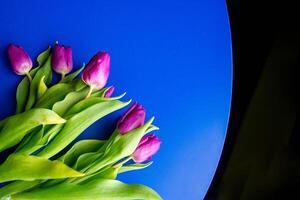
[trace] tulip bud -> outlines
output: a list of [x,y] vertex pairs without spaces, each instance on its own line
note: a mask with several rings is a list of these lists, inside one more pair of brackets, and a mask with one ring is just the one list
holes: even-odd
[[83,71],[82,80],[93,89],[100,89],[104,87],[107,81],[109,75],[110,67],[110,57],[108,53],[104,52],[98,52],[90,61],[87,65],[86,69]]
[[111,97],[112,93],[113,93],[115,88],[113,87],[115,86],[112,86],[105,92],[104,97],[108,98]]
[[32,67],[32,61],[28,54],[25,51],[21,46],[13,45],[15,44],[10,44],[8,47],[8,56],[13,70],[16,74],[21,75],[25,75],[27,74],[30,78],[29,73],[29,72]]
[[52,67],[55,72],[61,74],[64,78],[64,75],[70,73],[73,67],[72,49],[69,47],[64,46],[56,43],[53,49],[52,62]]
[[158,138],[158,137],[153,134],[148,135],[144,136],[143,137],[138,146],[134,152],[133,155],[133,160],[138,163],[144,162],[145,161],[151,159],[152,156],[159,150],[161,142]]
[[123,135],[128,132],[143,125],[145,120],[145,116],[146,114],[144,108],[136,102],[123,114],[123,115],[119,120],[117,124],[117,128],[119,132]]

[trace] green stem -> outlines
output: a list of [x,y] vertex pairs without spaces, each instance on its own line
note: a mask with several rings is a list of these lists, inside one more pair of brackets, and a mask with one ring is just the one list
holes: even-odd
[[90,97],[94,88],[93,86],[90,86],[89,91],[86,97],[84,98],[86,99]]
[[61,78],[60,82],[62,82],[63,81],[65,77],[65,73],[63,73],[61,74]]
[[29,72],[27,72],[26,75],[30,83],[32,82],[32,78]]

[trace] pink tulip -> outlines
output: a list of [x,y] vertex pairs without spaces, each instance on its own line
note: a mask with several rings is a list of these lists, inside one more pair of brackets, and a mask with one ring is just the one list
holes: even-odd
[[128,132],[143,125],[145,120],[145,114],[146,116],[145,110],[141,105],[136,102],[123,114],[123,115],[119,120],[117,124],[117,128],[119,132],[123,135]]
[[69,47],[64,46],[59,44],[55,44],[54,49],[53,47],[52,65],[53,70],[58,73],[63,75],[67,74],[72,71],[73,66],[72,49]]
[[149,135],[143,136],[138,146],[134,152],[133,155],[133,160],[138,163],[145,162],[143,161],[150,160],[153,155],[159,150],[161,142],[158,138],[158,137],[153,134],[151,134]]
[[30,57],[24,49],[20,46],[12,44],[11,43],[8,47],[8,56],[13,70],[16,74],[20,75],[24,75],[29,74],[29,72],[32,67],[32,61]]
[[107,82],[110,70],[110,57],[108,53],[104,52],[98,52],[90,61],[87,66],[85,70],[83,71],[82,80],[93,89],[100,89],[104,87]]

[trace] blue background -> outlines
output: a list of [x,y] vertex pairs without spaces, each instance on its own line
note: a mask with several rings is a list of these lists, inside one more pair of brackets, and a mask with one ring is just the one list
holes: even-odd
[[[48,46],[57,40],[63,44],[71,45],[73,49],[75,68],[79,67],[82,62],[86,62],[99,50],[105,50],[111,53],[112,63],[109,85],[113,84],[117,88],[116,94],[127,91],[126,99],[134,98],[146,107],[148,119],[152,114],[156,116],[155,124],[162,128],[157,133],[163,142],[160,151],[153,158],[155,164],[144,170],[132,172],[120,175],[119,179],[128,183],[142,183],[151,187],[160,193],[164,199],[170,200],[195,199],[202,199],[206,192],[212,179],[219,160],[225,138],[230,106],[232,77],[231,44],[229,25],[225,0],[209,0],[111,1],[101,0],[87,1],[21,1],[11,0],[0,2],[0,87],[1,95],[0,100],[1,118],[14,113],[14,92],[20,77],[13,74],[9,67],[6,56],[6,48],[9,43],[16,43],[22,45],[33,58]],[[99,138],[104,137],[102,129],[107,131],[112,129],[115,124],[115,120],[125,109],[91,126],[80,138]]]

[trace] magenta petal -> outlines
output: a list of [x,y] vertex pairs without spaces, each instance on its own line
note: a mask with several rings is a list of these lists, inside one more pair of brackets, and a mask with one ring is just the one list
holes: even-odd
[[82,79],[86,84],[96,89],[99,89],[104,87],[108,79],[110,70],[110,57],[108,53],[104,52],[98,52],[90,61],[87,66],[83,72]]
[[145,120],[145,117],[146,113],[144,108],[136,102],[123,114],[123,115],[119,120],[117,124],[117,128],[120,133],[123,134],[124,134],[130,131],[143,125]]
[[32,67],[32,61],[31,59],[25,50],[21,47],[17,45],[11,44],[8,47],[8,55],[12,68],[15,73],[19,75],[23,75],[29,72]]
[[54,71],[60,74],[66,74],[70,72],[72,70],[73,66],[72,49],[69,47],[64,46],[56,43],[53,49],[52,62],[52,67]]
[[147,135],[142,138],[138,146],[133,154],[133,158],[135,162],[140,163],[145,161],[151,159],[152,156],[159,150],[161,142],[158,138],[158,137],[153,134],[149,134],[151,135]]
[[111,96],[113,93],[115,89],[114,86],[112,86],[105,92],[104,97],[108,98],[111,97]]

